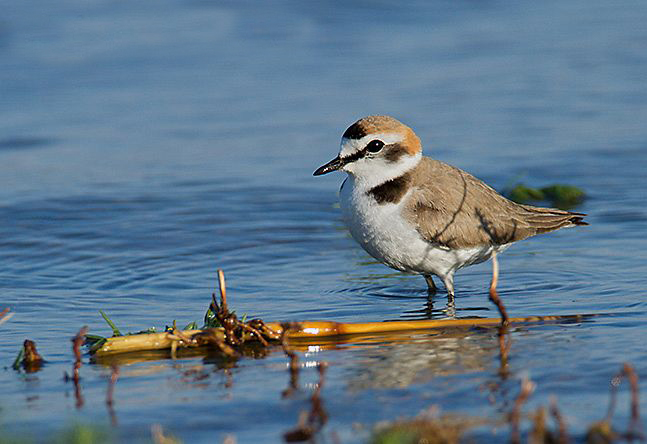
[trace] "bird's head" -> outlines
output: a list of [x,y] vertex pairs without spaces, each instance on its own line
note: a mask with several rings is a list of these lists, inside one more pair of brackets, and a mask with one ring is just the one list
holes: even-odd
[[343,134],[339,154],[336,158],[314,171],[315,176],[321,175],[338,170],[344,171],[351,175],[359,182],[365,182],[370,186],[375,186],[398,177],[417,165],[422,155],[422,150],[420,141],[411,128],[389,116],[369,116],[361,119],[350,126]]

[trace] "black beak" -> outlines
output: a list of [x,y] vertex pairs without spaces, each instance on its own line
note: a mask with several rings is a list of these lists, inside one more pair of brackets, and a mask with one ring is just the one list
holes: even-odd
[[344,162],[339,156],[324,165],[318,168],[313,174],[315,176],[326,174],[330,172],[338,170],[344,166]]

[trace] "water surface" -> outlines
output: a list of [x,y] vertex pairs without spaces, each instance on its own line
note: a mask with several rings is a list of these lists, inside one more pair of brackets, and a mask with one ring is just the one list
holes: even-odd
[[[582,437],[588,424],[606,414],[609,380],[626,360],[647,377],[643,325],[647,319],[644,284],[647,267],[645,172],[647,168],[646,6],[641,2],[490,2],[381,2],[273,3],[192,1],[14,3],[5,5],[0,34],[0,305],[12,307],[16,315],[1,327],[0,362],[9,367],[24,338],[33,339],[49,363],[35,375],[0,370],[0,430],[44,442],[77,422],[111,429],[117,440],[146,441],[155,422],[187,442],[211,442],[231,433],[240,442],[279,442],[308,405],[319,362],[329,363],[322,398],[330,419],[318,438],[323,441],[362,442],[377,421],[413,416],[435,404],[443,411],[494,419],[509,410],[524,374],[538,383],[528,408],[546,404],[556,395],[573,436]],[[313,179],[311,171],[336,155],[340,135],[357,117],[383,113],[394,115],[416,129],[428,154],[467,170],[499,189],[520,180],[538,186],[563,182],[584,188],[589,198],[576,210],[588,213],[589,227],[566,230],[519,243],[501,256],[500,293],[511,315],[605,313],[585,322],[513,329],[509,375],[501,378],[495,332],[481,331],[359,341],[302,352],[301,390],[287,400],[280,396],[288,384],[287,360],[278,348],[260,359],[246,358],[228,366],[212,356],[139,362],[122,366],[112,414],[104,405],[109,367],[88,364],[82,368],[84,407],[77,408],[72,386],[61,378],[73,363],[69,340],[83,324],[95,333],[110,333],[97,312],[104,309],[125,332],[201,319],[214,287],[216,267],[225,269],[231,304],[238,312],[271,320],[374,321],[442,316],[445,302],[441,293],[429,308],[423,278],[396,273],[370,259],[345,231],[337,204],[340,173]],[[458,316],[497,316],[487,299],[489,263],[462,270],[456,278]],[[622,428],[628,419],[627,399],[621,396],[616,421]],[[505,427],[478,436],[507,436]]]

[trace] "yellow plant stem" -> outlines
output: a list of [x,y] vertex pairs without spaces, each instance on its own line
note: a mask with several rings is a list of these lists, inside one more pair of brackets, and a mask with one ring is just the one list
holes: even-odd
[[[313,339],[331,338],[337,336],[369,334],[380,334],[392,332],[408,332],[425,330],[478,327],[499,326],[502,321],[498,318],[471,318],[464,319],[421,320],[356,323],[344,323],[329,321],[305,321],[294,324],[286,334],[288,339]],[[200,330],[187,330],[183,331],[117,336],[108,338],[102,347],[95,352],[97,356],[110,354],[150,350],[157,350],[195,346],[191,337],[204,331]],[[537,316],[510,318],[509,324],[526,324],[561,321],[578,321],[588,316],[584,315],[567,315],[565,316]],[[265,324],[280,336],[283,330],[282,324],[274,322]],[[220,329],[212,329],[222,333],[224,339],[224,332]]]

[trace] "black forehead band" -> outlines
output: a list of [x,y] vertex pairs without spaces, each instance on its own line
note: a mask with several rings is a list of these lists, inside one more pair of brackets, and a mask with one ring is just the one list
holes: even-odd
[[363,127],[357,123],[356,123],[352,125],[344,132],[344,133],[342,137],[344,138],[356,140],[360,139],[367,135],[367,133]]

